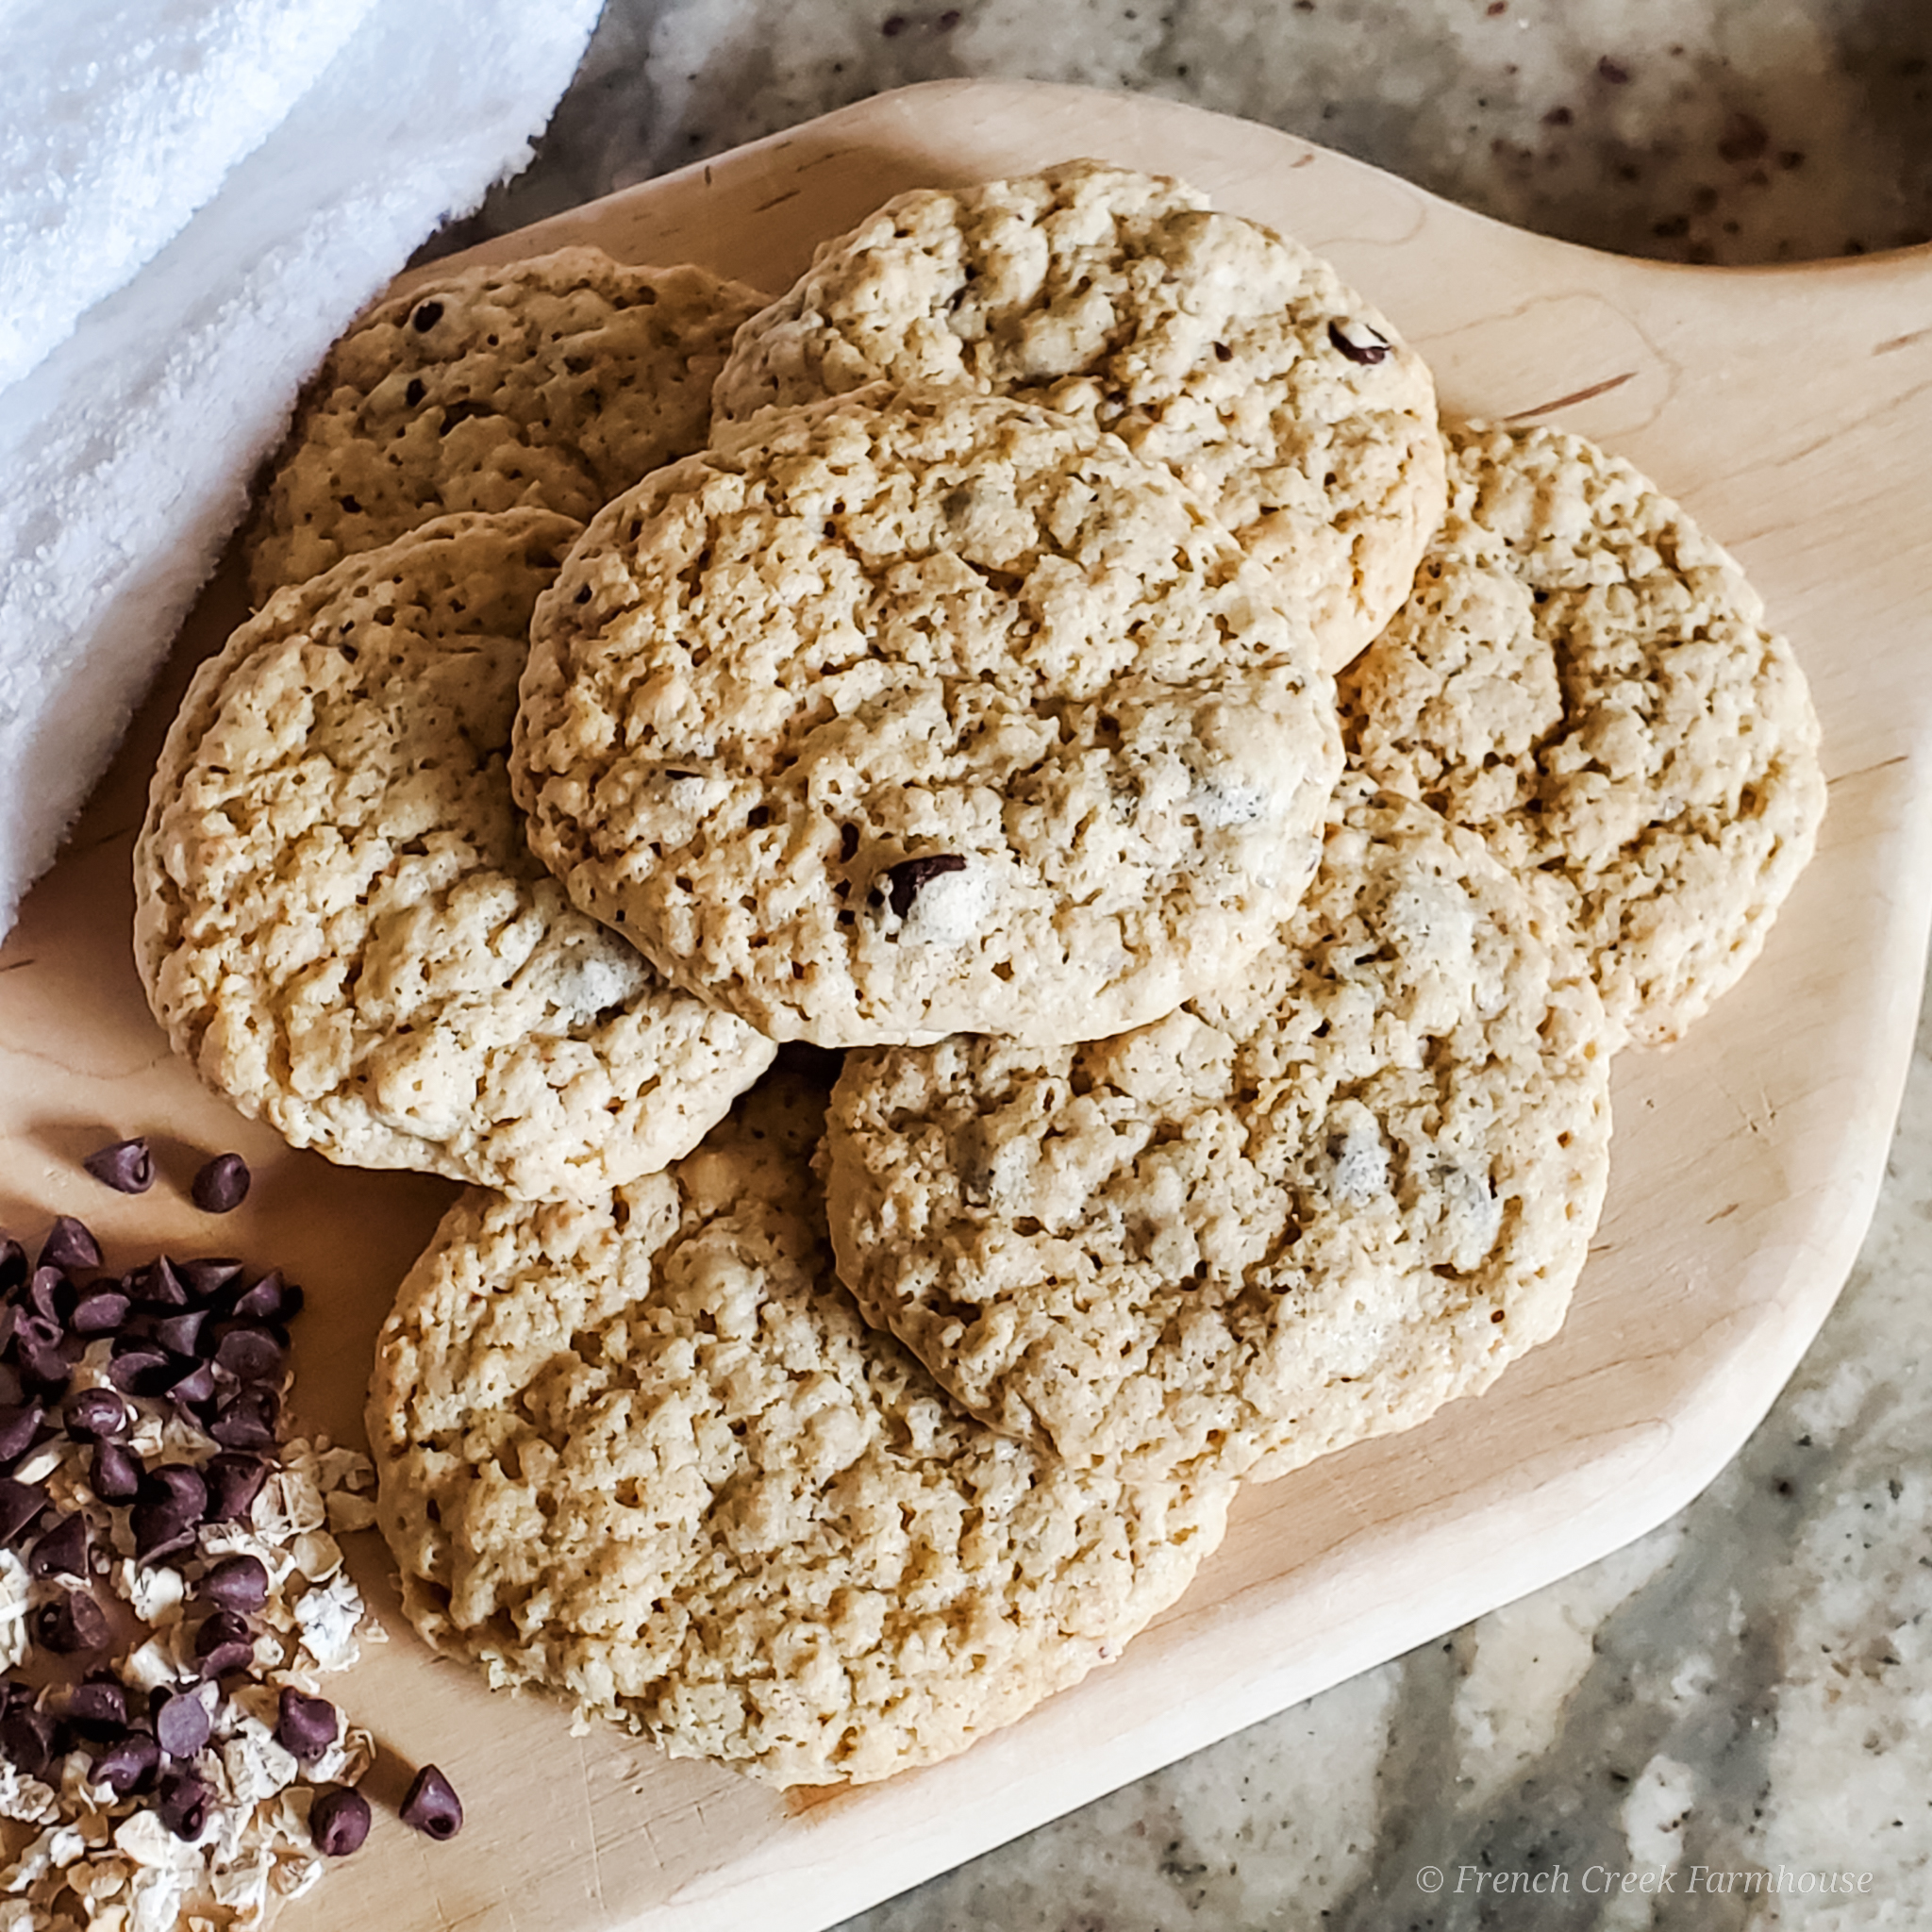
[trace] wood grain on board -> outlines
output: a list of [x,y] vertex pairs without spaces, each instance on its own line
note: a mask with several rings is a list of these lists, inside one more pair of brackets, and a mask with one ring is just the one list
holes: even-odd
[[[952,1762],[862,1790],[781,1794],[602,1728],[578,1737],[557,1707],[491,1695],[463,1670],[432,1660],[397,1616],[379,1543],[358,1537],[351,1565],[392,1634],[330,1691],[382,1740],[372,1840],[280,1920],[285,1932],[362,1924],[393,1932],[744,1927],[798,1932],[825,1924],[1595,1558],[1658,1523],[1712,1478],[1763,1413],[1832,1304],[1871,1215],[1908,1057],[1932,904],[1926,758],[1932,658],[1932,250],[1783,270],[1690,270],[1617,259],[1507,229],[1290,136],[1165,102],[1051,87],[963,82],[891,94],[488,245],[475,257],[505,260],[582,239],[632,260],[697,260],[776,292],[824,239],[904,187],[985,178],[1086,153],[1179,175],[1324,252],[1432,360],[1449,408],[1574,428],[1637,461],[1740,556],[1811,675],[1832,797],[1820,850],[1755,970],[1675,1051],[1619,1060],[1611,1201],[1563,1336],[1418,1432],[1356,1448],[1241,1498],[1228,1541],[1186,1598],[1110,1668]],[[148,1018],[130,962],[128,857],[154,754],[190,669],[242,613],[233,572],[212,584],[126,750],[0,956],[0,1222],[37,1230],[54,1211],[81,1213],[121,1256],[219,1247],[286,1266],[311,1293],[296,1342],[298,1423],[355,1440],[372,1339],[392,1289],[453,1191],[430,1178],[352,1173],[291,1151],[201,1091]],[[386,1811],[420,1761],[439,1762],[465,1797],[469,1825],[454,1846],[419,1840]],[[110,1134],[154,1136],[165,1180],[140,1201],[107,1195],[77,1164]],[[183,1191],[205,1151],[239,1147],[258,1175],[246,1207],[211,1229]]]

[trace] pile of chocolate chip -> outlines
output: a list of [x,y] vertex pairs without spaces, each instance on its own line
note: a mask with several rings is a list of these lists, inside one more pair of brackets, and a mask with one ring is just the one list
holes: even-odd
[[[371,1827],[370,1804],[355,1785],[374,1758],[373,1743],[315,1690],[318,1676],[354,1660],[363,1607],[329,1530],[367,1526],[372,1471],[358,1452],[281,1437],[291,1320],[303,1306],[300,1287],[231,1258],[156,1257],[120,1274],[106,1270],[99,1242],[79,1220],[60,1216],[31,1261],[20,1241],[0,1235],[0,1816],[41,1830],[0,1875],[0,1900],[26,1898],[49,1927],[90,1925],[119,1906],[134,1932],[206,1917],[213,1924],[246,1921],[315,1881],[323,1858],[355,1852]],[[432,1765],[419,1773],[401,1810],[405,1822],[440,1840],[461,1828],[461,1804]],[[88,1160],[91,1173],[124,1192],[144,1191],[154,1172],[143,1142],[120,1142]],[[226,1211],[246,1193],[247,1168],[232,1154],[204,1167],[192,1191],[207,1211]]]

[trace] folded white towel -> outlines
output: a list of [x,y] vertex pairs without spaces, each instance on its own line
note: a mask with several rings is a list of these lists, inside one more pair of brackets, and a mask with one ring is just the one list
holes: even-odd
[[582,55],[599,0],[378,0],[346,46],[278,126],[139,275],[83,317],[75,334],[0,400],[0,931],[11,924],[23,891],[51,860],[60,835],[108,758],[158,662],[242,512],[251,474],[282,436],[297,388],[336,335],[442,217],[472,208],[491,183],[522,161]]
[[4,20],[4,70],[0,70],[0,386],[19,378],[69,333],[81,311],[125,282],[218,188],[228,169],[276,126],[362,23],[374,0],[64,0],[13,12]]

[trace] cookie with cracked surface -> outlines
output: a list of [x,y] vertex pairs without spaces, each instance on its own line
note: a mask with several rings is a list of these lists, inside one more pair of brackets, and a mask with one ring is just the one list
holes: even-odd
[[969,1410],[1073,1462],[1150,1475],[1210,1469],[1270,1477],[1349,1442],[1419,1424],[1449,1398],[1474,1393],[1561,1324],[1607,1187],[1610,1121],[1603,1010],[1573,941],[1471,835],[1350,774],[1339,789],[1324,865],[1307,899],[1239,988],[1116,1039],[1046,1052],[983,1038],[849,1056],[828,1122],[829,1210],[840,1272],[869,1316],[895,1331]]
[[579,526],[545,510],[445,519],[276,596],[198,672],[159,758],[135,858],[137,962],[153,1011],[205,1082],[291,1141],[348,1165],[421,1169],[538,1196],[604,1190],[687,1152],[770,1061],[774,1049],[746,1025],[667,987],[634,949],[577,911],[527,850],[505,771],[531,608]]
[[303,399],[249,541],[249,581],[256,601],[446,513],[542,507],[583,520],[650,470],[705,446],[711,388],[735,330],[766,298],[697,267],[653,268],[620,264],[595,247],[575,246],[520,263],[457,270],[380,304],[337,343]]
[[1138,1024],[1237,974],[1307,887],[1341,754],[1331,690],[1307,632],[1189,491],[1111,438],[1037,408],[974,392],[874,388],[761,420],[745,441],[660,471],[601,512],[538,608],[511,768],[535,847],[585,909],[625,932],[669,977],[781,1038],[836,1046],[989,1030],[1044,1040],[1093,1037]]
[[825,1095],[780,1072],[687,1159],[601,1202],[523,1207],[474,1191],[454,1208],[403,1287],[379,1340],[368,1417],[383,1526],[400,1566],[404,1608],[435,1648],[479,1663],[496,1685],[541,1684],[654,1738],[675,1755],[712,1758],[779,1785],[870,1781],[957,1752],[1105,1661],[1183,1589],[1222,1535],[1230,1483],[1134,1484],[1073,1472],[958,1413],[903,1348],[866,1324],[834,1280],[811,1163]]
[[1402,602],[1444,501],[1433,381],[1425,365],[1325,261],[1254,221],[1210,210],[1200,193],[1175,181],[1086,159],[968,189],[917,191],[897,197],[849,235],[823,245],[801,281],[741,329],[714,391],[718,420],[742,423],[763,408],[851,390],[875,378],[974,386],[1081,416],[1182,476],[1312,620],[1328,667],[1349,662]]
[[1510,868],[1547,879],[1571,908],[1613,1024],[1635,1044],[1671,1043],[1757,958],[1782,902],[1812,852],[1825,803],[1818,724],[1801,667],[1735,561],[1633,466],[1563,431],[1471,424],[1449,430],[1451,506],[1407,604],[1343,681],[1344,723],[1356,761],[1380,780],[1478,831]]

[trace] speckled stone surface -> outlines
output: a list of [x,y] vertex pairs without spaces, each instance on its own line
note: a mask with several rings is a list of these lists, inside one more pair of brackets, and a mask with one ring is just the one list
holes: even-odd
[[[1932,1344],[1932,1027],[1924,1028],[1879,1213],[1851,1283],[1797,1376],[1731,1469],[1679,1518],[1601,1563],[856,1918],[840,1932],[1729,1932],[1924,1925],[1932,1837],[1932,1383],[1915,1373]],[[1925,241],[1932,233],[1932,0],[614,0],[535,166],[436,245],[457,247],[892,86],[948,75],[1027,77],[1143,90],[1257,119],[1344,150],[1506,221],[1597,246],[1682,261],[1812,258]]]
[[1932,5],[1926,0],[610,0],[586,60],[532,169],[438,245],[459,246],[896,86],[952,76],[1024,77],[1149,92],[1271,124],[1379,165],[1458,202],[1523,226],[1607,249],[1676,260],[1737,263],[1857,253],[1932,240]]

